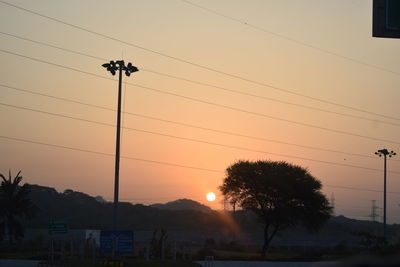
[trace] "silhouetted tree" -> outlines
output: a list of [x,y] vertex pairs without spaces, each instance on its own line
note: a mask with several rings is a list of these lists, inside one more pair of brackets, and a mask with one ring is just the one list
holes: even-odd
[[8,180],[1,173],[0,176],[2,179],[0,187],[0,237],[3,238],[7,233],[11,244],[15,238],[16,239],[23,236],[24,230],[21,220],[23,217],[28,218],[33,217],[36,208],[32,201],[28,197],[29,191],[28,184],[20,185],[22,178],[19,173],[12,179],[10,171]]
[[320,192],[321,187],[321,183],[315,178],[305,169],[285,162],[263,161],[249,162],[251,161],[239,161],[227,168],[226,176],[220,189],[226,198],[234,201],[245,210],[250,210],[256,213],[265,225],[264,228],[264,243],[261,255],[265,256],[269,247],[271,241],[278,231],[301,224],[311,230],[318,230],[330,216],[332,209],[329,205],[328,199]]

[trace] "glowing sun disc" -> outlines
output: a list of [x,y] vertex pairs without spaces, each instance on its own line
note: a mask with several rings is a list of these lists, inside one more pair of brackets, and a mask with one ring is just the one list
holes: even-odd
[[217,198],[216,197],[215,193],[211,192],[207,193],[206,197],[208,201],[212,202],[213,201]]

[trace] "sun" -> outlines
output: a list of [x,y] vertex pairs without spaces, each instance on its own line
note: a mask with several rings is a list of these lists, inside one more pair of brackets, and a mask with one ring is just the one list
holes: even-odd
[[207,192],[206,199],[211,202],[214,201],[215,201],[216,197],[215,193],[211,192],[209,192],[208,194]]

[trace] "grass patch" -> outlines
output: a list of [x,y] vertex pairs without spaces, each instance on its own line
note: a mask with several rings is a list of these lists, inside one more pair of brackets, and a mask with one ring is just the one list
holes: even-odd
[[0,258],[3,259],[11,259],[30,260],[47,260],[48,256],[48,252],[4,252],[5,253],[0,253]]
[[207,250],[201,249],[194,253],[196,260],[204,260],[205,256],[213,256],[215,260],[222,260],[245,261],[301,261],[305,262],[322,261],[327,261],[340,259],[347,258],[351,256],[357,255],[357,253],[330,253],[315,251],[279,251],[275,250],[267,253],[266,257],[262,257],[259,251],[254,250],[252,251],[237,251],[216,249],[212,250]]

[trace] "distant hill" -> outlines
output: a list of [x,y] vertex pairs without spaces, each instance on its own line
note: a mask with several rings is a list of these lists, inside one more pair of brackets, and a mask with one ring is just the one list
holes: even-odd
[[[34,203],[38,206],[39,210],[34,219],[26,221],[27,226],[33,228],[47,228],[50,220],[60,220],[67,221],[71,229],[108,229],[112,227],[113,203],[104,201],[101,197],[93,197],[86,194],[68,189],[63,192],[58,192],[53,188],[37,185],[30,185],[30,197]],[[219,213],[195,201],[187,199],[181,199],[163,204],[159,204],[154,206],[148,206],[140,204],[133,204],[125,202],[120,202],[118,206],[118,221],[120,229],[152,230],[163,227],[170,229],[193,230],[214,230],[218,231],[226,227],[225,223],[220,217]]]
[[[239,210],[234,214],[229,211],[216,211],[191,199],[179,199],[163,204],[145,205],[120,202],[118,209],[118,224],[120,229],[153,231],[162,228],[172,231],[182,232],[183,237],[187,237],[189,232],[194,232],[202,238],[210,236],[227,240],[234,235],[239,239],[256,244],[261,244],[263,237],[263,227],[253,212]],[[37,185],[31,185],[30,199],[38,206],[39,210],[35,218],[24,223],[29,228],[36,228],[47,229],[50,220],[62,220],[67,222],[70,229],[110,229],[112,225],[113,207],[112,202],[105,202],[101,197],[95,197],[69,189],[59,193],[53,188]],[[299,244],[314,244],[334,246],[342,242],[355,245],[360,244],[360,237],[356,234],[362,232],[380,234],[382,230],[382,224],[377,222],[365,221],[350,219],[343,216],[334,216],[326,223],[319,232],[311,233],[299,226],[282,232],[273,242],[278,245]],[[388,225],[387,231],[389,236],[395,237],[400,231],[399,225]]]
[[159,208],[157,209],[176,210],[195,210],[205,212],[210,212],[211,208],[196,201],[188,199],[179,199],[174,201],[168,202],[164,204],[154,204],[150,205],[150,207]]

